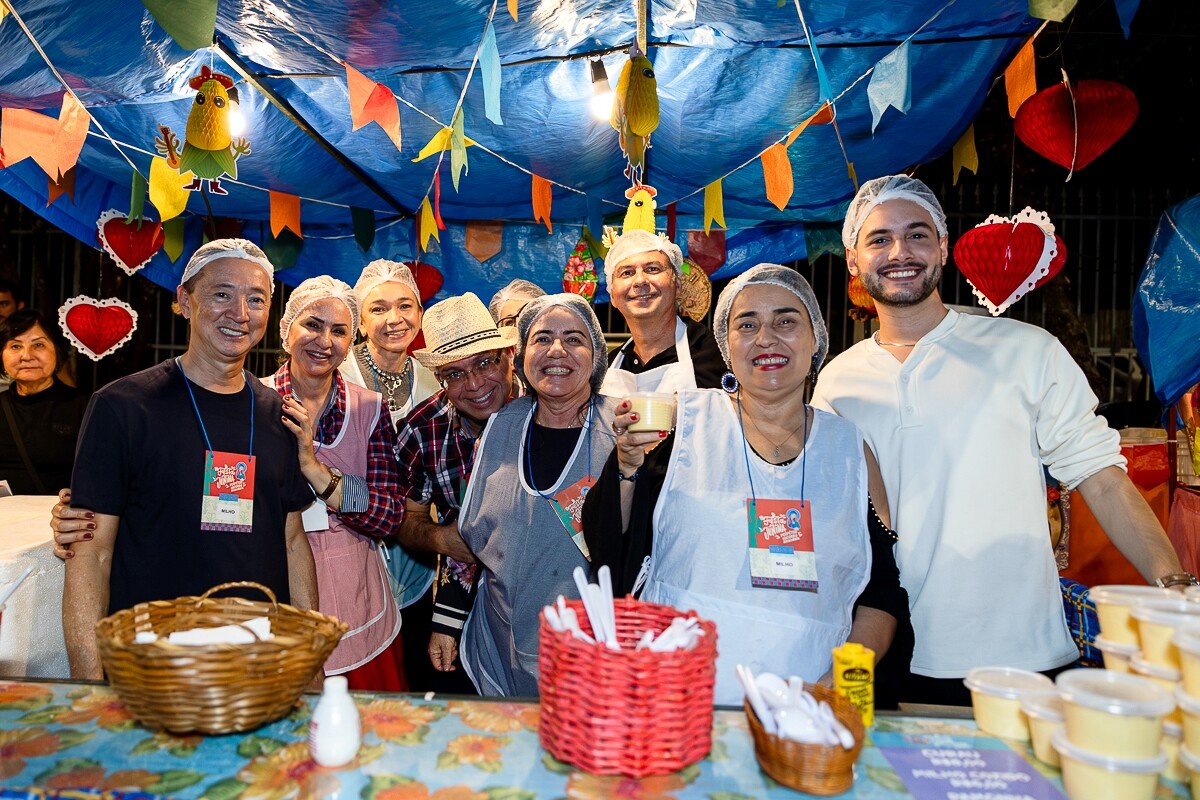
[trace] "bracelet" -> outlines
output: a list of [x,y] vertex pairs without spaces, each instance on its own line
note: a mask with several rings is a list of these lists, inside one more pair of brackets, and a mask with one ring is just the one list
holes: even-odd
[[342,479],[342,474],[335,468],[330,468],[331,474],[331,478],[329,483],[324,490],[318,495],[322,501],[327,501],[334,492]]
[[1196,577],[1190,573],[1184,572],[1165,575],[1156,579],[1155,584],[1161,588],[1167,588],[1180,585],[1196,586],[1200,584]]
[[640,466],[630,475],[628,477],[621,473],[619,467],[617,471],[618,482],[632,482],[636,481],[640,474]]

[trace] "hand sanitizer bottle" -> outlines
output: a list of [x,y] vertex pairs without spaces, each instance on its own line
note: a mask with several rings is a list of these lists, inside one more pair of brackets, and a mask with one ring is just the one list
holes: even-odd
[[328,676],[324,682],[323,692],[314,710],[309,729],[309,744],[311,757],[319,765],[325,767],[341,767],[354,760],[361,744],[361,721],[357,707],[348,692],[348,683],[345,676]]

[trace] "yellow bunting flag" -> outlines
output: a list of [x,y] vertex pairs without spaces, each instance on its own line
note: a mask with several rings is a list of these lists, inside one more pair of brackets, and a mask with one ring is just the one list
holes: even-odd
[[704,216],[705,222],[704,229],[706,236],[710,231],[713,220],[724,229],[726,226],[723,209],[722,179],[719,178],[705,187],[704,198]]
[[956,185],[961,169],[965,168],[977,175],[979,163],[972,123],[953,146],[953,171],[952,184]]
[[776,143],[762,153],[760,158],[763,168],[766,197],[781,211],[785,209],[793,193],[794,188],[792,168],[786,146],[781,143]]
[[531,197],[535,223],[541,220],[546,226],[550,234],[554,233],[550,217],[553,197],[551,184],[545,179],[535,174],[532,177],[532,188]]
[[507,5],[508,11],[514,22],[518,20],[518,0],[507,0]]
[[813,114],[793,129],[789,134],[786,140],[785,146],[790,146],[804,131],[811,124],[819,125],[827,124],[833,120],[833,112],[832,105],[827,101]]
[[270,220],[272,235],[277,239],[284,228],[288,228],[299,237],[303,238],[300,223],[300,198],[296,195],[270,190],[269,194],[270,198]]
[[427,195],[422,201],[419,211],[419,226],[418,239],[422,252],[427,251],[430,237],[435,238],[440,244],[440,234],[428,195]]
[[1010,116],[1014,119],[1020,106],[1037,91],[1036,78],[1034,42],[1032,36],[1016,55],[1005,71],[1005,83],[1008,100],[1008,109]]
[[846,161],[848,176],[855,188],[856,193],[860,187],[853,162]]
[[[453,134],[453,130],[450,126],[446,126],[438,131],[419,152],[416,158],[412,159],[413,162],[418,162],[430,156],[447,149],[451,146],[451,138]],[[463,136],[463,147],[467,147],[477,144],[473,139]]]
[[184,210],[192,192],[185,187],[192,181],[192,175],[190,171],[181,176],[177,170],[171,168],[166,159],[162,157],[153,157],[151,163],[149,182],[149,199],[159,212],[160,220],[164,222],[178,216]]

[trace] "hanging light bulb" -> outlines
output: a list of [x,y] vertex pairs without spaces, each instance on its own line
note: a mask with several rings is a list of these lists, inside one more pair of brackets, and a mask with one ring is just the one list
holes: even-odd
[[247,126],[246,120],[244,115],[240,110],[239,96],[236,87],[231,87],[228,91],[230,106],[228,117],[230,131],[230,135],[234,137],[239,137],[244,134]]
[[613,92],[602,60],[598,58],[591,61],[591,75],[594,94],[590,102],[591,112],[594,118],[601,120],[609,120],[615,96]]

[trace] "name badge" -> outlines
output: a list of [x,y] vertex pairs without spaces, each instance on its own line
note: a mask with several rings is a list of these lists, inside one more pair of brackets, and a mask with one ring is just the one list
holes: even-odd
[[208,450],[206,454],[206,464],[202,497],[201,530],[247,533],[252,531],[255,457],[239,454]]
[[324,531],[329,529],[329,517],[326,503],[317,497],[302,513],[302,521],[305,532],[315,532]]
[[590,555],[583,532],[582,519],[582,508],[588,492],[594,485],[595,481],[593,476],[587,475],[557,494],[549,500],[565,529],[586,560],[590,561]]
[[756,587],[816,591],[818,586],[813,540],[810,502],[759,498],[757,500],[747,498],[747,507],[751,584]]

